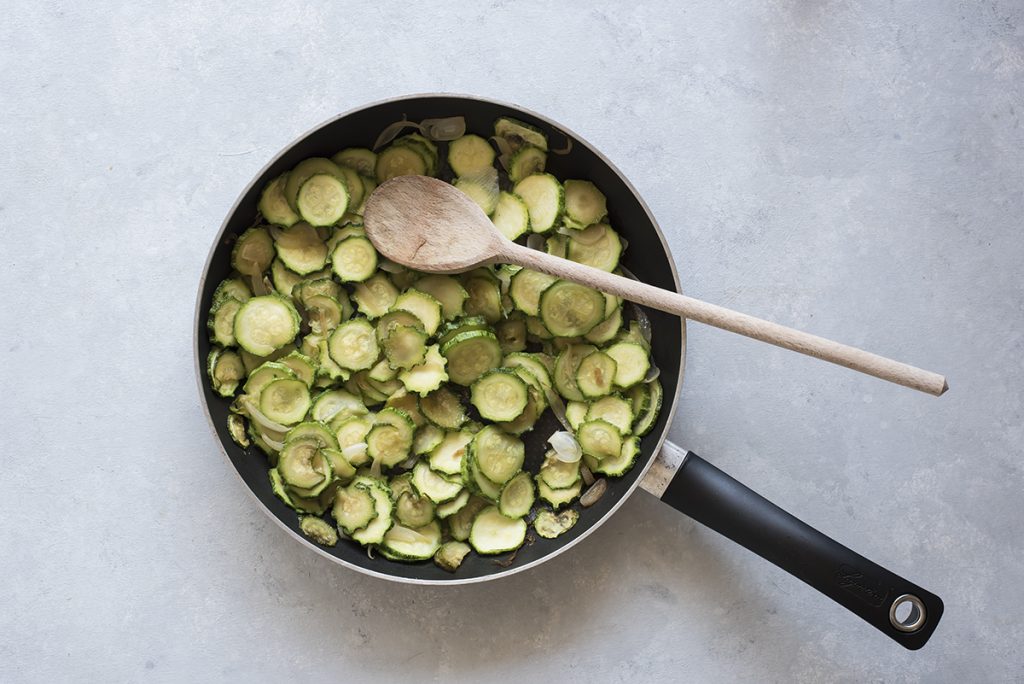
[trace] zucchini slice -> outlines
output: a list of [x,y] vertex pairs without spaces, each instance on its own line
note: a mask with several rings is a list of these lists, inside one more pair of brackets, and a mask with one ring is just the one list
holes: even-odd
[[457,335],[444,344],[440,352],[447,360],[448,375],[452,382],[466,386],[470,384],[485,372],[500,365],[502,357],[501,349],[496,337],[492,333],[485,331],[469,331]]
[[516,437],[505,432],[493,425],[488,425],[478,432],[471,441],[472,460],[487,479],[499,486],[506,482],[521,469],[525,458],[525,448],[523,442]]
[[564,462],[554,456],[553,452],[549,452],[537,474],[538,481],[542,481],[552,489],[565,489],[574,486],[581,479],[580,462]]
[[371,277],[356,285],[353,297],[359,310],[370,319],[379,318],[391,310],[399,294],[397,289],[383,272],[377,272]]
[[432,470],[425,461],[418,461],[414,467],[412,473],[412,482],[417,491],[422,495],[427,497],[436,504],[440,504],[456,498],[462,490],[463,486],[461,482],[448,480],[440,474]]
[[450,533],[453,539],[460,541],[466,541],[469,537],[472,524],[479,512],[490,505],[488,501],[480,497],[471,494],[467,503],[447,520]]
[[609,476],[621,476],[630,470],[634,464],[640,449],[639,437],[629,437],[622,444],[619,454],[614,456],[604,458],[593,464],[592,470],[597,473]]
[[265,295],[251,298],[241,306],[234,319],[234,336],[239,345],[248,352],[257,356],[266,356],[292,342],[299,331],[300,319],[297,311],[290,301],[277,295]]
[[500,117],[495,121],[494,132],[496,136],[504,138],[516,149],[525,144],[534,146],[544,151],[548,149],[547,136],[537,128],[531,125],[510,117]]
[[422,363],[400,373],[399,380],[405,386],[406,390],[423,396],[440,387],[450,377],[445,369],[447,361],[441,354],[437,344],[428,346],[425,358]]
[[211,342],[227,347],[236,346],[236,342],[234,334],[234,319],[242,305],[240,300],[232,298],[224,298],[211,309],[208,321],[208,328]]
[[300,529],[305,536],[318,544],[325,546],[336,546],[339,537],[336,530],[328,523],[321,518],[314,516],[304,516],[300,518]]
[[610,272],[617,268],[622,251],[622,243],[616,232],[606,224],[596,223],[582,230],[576,235],[570,237],[567,246],[567,257],[574,261]]
[[331,159],[320,157],[311,157],[301,161],[288,173],[283,191],[286,200],[293,211],[301,214],[298,200],[302,186],[313,176],[321,174],[331,175],[344,183],[344,177],[337,165]]
[[289,269],[280,258],[275,258],[271,264],[270,271],[272,285],[274,290],[279,294],[287,298],[292,298],[293,289],[302,281],[303,276]]
[[573,430],[577,430],[579,426],[584,421],[588,413],[589,405],[582,401],[569,401],[566,405],[566,418]]
[[417,290],[431,296],[440,303],[444,320],[451,320],[463,314],[465,301],[469,295],[456,278],[451,276],[431,274],[423,276],[416,280],[413,287]]
[[539,512],[534,520],[533,525],[535,530],[540,537],[551,539],[555,538],[566,532],[574,526],[579,521],[579,513],[573,509],[568,509],[559,513],[557,513],[546,509]]
[[249,438],[246,432],[247,428],[245,419],[240,415],[232,413],[228,415],[227,422],[228,431],[232,439],[236,444],[244,449],[248,447],[251,443]]
[[316,441],[303,439],[288,441],[278,456],[277,469],[285,483],[294,488],[303,496],[312,497],[316,496],[330,483],[333,473],[330,460],[323,455]]
[[468,503],[472,495],[468,489],[463,489],[455,498],[442,504],[436,506],[435,511],[438,518],[443,519],[447,518],[461,511]]
[[642,345],[630,342],[619,342],[609,347],[605,352],[616,361],[617,367],[614,381],[615,385],[621,388],[628,388],[642,381],[651,366],[647,351]]
[[512,369],[496,368],[486,372],[474,382],[471,388],[471,401],[483,418],[493,421],[510,421],[518,417],[525,410],[528,399],[527,384]]
[[553,489],[546,484],[543,480],[536,480],[538,496],[549,503],[556,510],[574,501],[581,494],[583,482],[581,478],[575,485],[562,489]]
[[396,498],[395,515],[400,524],[414,528],[429,524],[435,518],[435,506],[430,499],[419,495],[411,489],[402,493]]
[[211,385],[215,392],[223,397],[233,396],[237,390],[239,383],[245,376],[245,368],[241,358],[236,352],[218,347],[213,347],[208,357],[207,364],[207,371],[211,381]]
[[419,408],[424,417],[436,426],[448,430],[455,430],[459,428],[466,422],[467,418],[464,407],[456,394],[446,387],[441,387],[419,399]]
[[586,420],[576,432],[577,439],[584,453],[598,460],[619,455],[622,447],[622,435],[617,427],[602,419]]
[[211,309],[215,308],[221,302],[226,299],[232,298],[244,303],[253,295],[245,281],[240,278],[227,278],[220,283],[213,294],[212,299]]
[[471,547],[466,543],[459,541],[450,541],[442,544],[434,556],[434,560],[437,565],[443,569],[450,572],[455,572],[461,564],[465,557],[471,551]]
[[[349,189],[343,173],[341,179],[333,174],[321,173],[312,176],[303,183],[298,193],[296,201],[298,212],[306,222],[313,226],[331,226],[340,221],[349,207]],[[362,190],[361,183],[359,189],[361,194]]]
[[290,226],[299,221],[300,217],[291,207],[285,198],[284,189],[288,174],[284,173],[267,183],[263,190],[258,204],[258,208],[263,217],[270,223],[286,227]]
[[502,362],[503,366],[511,368],[522,368],[528,371],[539,383],[538,389],[550,388],[552,385],[551,377],[547,367],[541,359],[541,355],[534,353],[514,352],[506,355]]
[[603,420],[614,425],[623,435],[630,434],[634,418],[634,414],[630,402],[619,395],[612,395],[599,399],[591,404],[586,414],[586,420]]
[[240,273],[251,277],[260,276],[270,265],[274,257],[274,243],[266,229],[257,227],[248,229],[238,237],[232,251],[231,263],[233,268]]
[[369,492],[373,500],[373,505],[376,515],[370,523],[361,529],[355,531],[350,535],[354,540],[364,545],[381,543],[386,533],[393,523],[392,518],[393,505],[390,496],[390,490],[382,481],[371,478],[357,478],[354,482],[366,484],[369,488]]
[[292,428],[286,433],[285,438],[286,443],[298,440],[311,441],[315,443],[320,448],[338,448],[338,442],[335,433],[331,431],[329,427],[321,422],[313,421],[305,421]]
[[456,176],[469,176],[476,175],[493,168],[495,153],[489,141],[479,136],[472,134],[468,134],[450,142],[448,149],[448,162],[451,169]]
[[318,366],[317,362],[313,359],[297,351],[295,351],[280,359],[279,363],[284,366],[291,369],[295,375],[310,387],[312,386],[315,379]]
[[538,316],[541,295],[546,289],[559,280],[556,276],[524,268],[515,273],[510,282],[509,294],[516,308],[530,316]]
[[386,532],[381,543],[381,553],[386,557],[392,560],[407,561],[418,561],[432,558],[440,547],[442,538],[440,526],[434,521],[420,527],[408,527],[404,525],[395,525]]
[[508,174],[511,182],[516,183],[531,175],[541,174],[545,171],[547,155],[543,150],[533,146],[524,146],[514,153],[509,162]]
[[514,240],[530,230],[530,221],[529,210],[525,202],[517,195],[511,192],[501,191],[499,195],[495,208],[491,216],[491,220],[501,233],[510,240]]
[[383,466],[390,467],[402,462],[409,457],[411,451],[415,426],[410,416],[399,409],[387,408],[378,413],[374,421],[374,425],[366,436],[367,454],[372,459],[380,461]]
[[426,356],[428,335],[418,323],[414,325],[397,325],[391,326],[381,345],[390,368],[406,370],[424,362]]
[[588,355],[597,349],[591,345],[573,344],[562,351],[556,359],[552,376],[554,386],[560,395],[566,399],[576,401],[584,401],[585,399],[576,384],[576,375],[580,362]]
[[489,323],[494,323],[502,318],[501,292],[497,279],[489,269],[483,268],[469,272],[464,277],[464,286],[469,296],[464,307],[467,314],[473,316],[481,316]]
[[365,148],[348,148],[340,151],[331,157],[332,161],[341,167],[345,167],[353,169],[363,176],[369,176],[374,174],[377,156],[373,151]]
[[540,296],[539,316],[545,326],[553,335],[561,337],[574,337],[584,335],[604,320],[605,300],[604,296],[596,290],[573,282],[559,280],[546,288]]
[[512,519],[503,515],[496,506],[489,506],[480,512],[473,521],[469,537],[469,542],[477,552],[483,555],[493,555],[513,551],[518,548],[524,543],[527,529],[527,524],[522,518]]
[[458,177],[454,180],[453,185],[460,190],[476,203],[485,214],[489,216],[494,213],[498,203],[500,194],[497,170],[490,167],[484,171],[474,175]]
[[372,244],[367,238],[360,236],[350,236],[336,244],[331,255],[332,270],[342,282],[363,282],[374,274],[378,265],[378,254]]
[[376,499],[372,493],[375,489],[362,482],[337,490],[332,510],[332,514],[340,529],[351,536],[355,531],[366,528],[378,517]]
[[272,381],[261,390],[259,397],[259,409],[269,420],[285,425],[293,425],[303,420],[311,405],[309,390],[305,383],[297,379],[283,378]]
[[481,316],[466,316],[445,324],[440,330],[437,337],[438,344],[443,348],[446,343],[460,333],[478,330],[493,332],[490,328],[486,320]]
[[344,390],[337,389],[323,391],[315,398],[311,410],[311,416],[312,420],[330,424],[336,431],[338,423],[351,417],[363,415],[369,412],[357,396]]
[[526,338],[527,333],[525,320],[521,317],[517,318],[508,318],[498,322],[495,326],[495,334],[498,340],[503,353],[508,353],[525,351],[527,344]]
[[395,177],[405,175],[430,175],[429,161],[421,151],[406,144],[393,144],[377,155],[375,166],[375,178],[378,183],[383,183]]
[[566,215],[579,225],[588,226],[595,223],[607,215],[607,205],[605,195],[591,182],[583,180],[566,180],[564,184],[565,196],[565,207]]
[[291,368],[277,361],[264,361],[251,372],[242,389],[247,395],[258,398],[265,387],[274,381],[284,378],[295,379],[299,377]]
[[551,230],[561,217],[564,209],[564,191],[558,180],[552,175],[545,173],[529,175],[515,184],[513,192],[520,197],[528,207],[530,220],[531,230],[536,233],[545,233]]
[[643,436],[650,432],[656,422],[662,406],[663,396],[663,390],[658,380],[652,382],[647,384],[650,390],[650,396],[648,404],[643,413],[638,416],[633,426],[633,432],[638,436]]
[[614,339],[622,325],[622,310],[621,306],[615,309],[610,316],[593,328],[584,336],[587,341],[596,344],[603,344],[609,342]]
[[328,350],[331,358],[342,368],[352,370],[369,369],[376,363],[380,355],[380,350],[373,326],[365,319],[360,318],[347,321],[336,328],[328,340]]
[[617,368],[617,363],[611,356],[600,351],[595,351],[581,360],[576,373],[576,384],[582,394],[587,398],[594,398],[607,395],[611,392]]
[[[417,427],[413,442],[413,453],[417,455],[422,455],[431,453],[443,442],[446,435],[446,431],[430,423],[426,423]],[[409,395],[408,396],[413,397],[416,395]]]
[[501,514],[511,518],[521,518],[527,515],[535,502],[535,491],[532,477],[529,472],[521,471],[505,483],[498,500],[498,507]]
[[437,331],[442,319],[442,306],[439,301],[430,295],[415,289],[409,289],[398,296],[392,307],[392,311],[407,311],[417,317],[421,322],[428,336],[432,336]]

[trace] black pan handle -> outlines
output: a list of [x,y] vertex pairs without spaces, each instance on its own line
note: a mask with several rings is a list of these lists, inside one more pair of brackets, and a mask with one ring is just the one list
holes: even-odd
[[908,649],[920,649],[932,635],[943,613],[943,603],[939,597],[887,570],[840,544],[791,515],[696,455],[667,442],[643,485],[666,503],[757,554],[813,587],[863,619]]

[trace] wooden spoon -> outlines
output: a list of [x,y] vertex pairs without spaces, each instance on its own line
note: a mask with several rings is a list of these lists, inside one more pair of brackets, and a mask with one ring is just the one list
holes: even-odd
[[505,238],[472,199],[448,183],[424,176],[401,176],[385,182],[372,193],[365,208],[364,221],[367,235],[377,250],[392,261],[417,270],[446,273],[460,272],[491,263],[509,263],[539,271],[588,286],[635,302],[827,361],[936,396],[943,394],[949,388],[943,376],[852,347],[673,292],[524,247]]

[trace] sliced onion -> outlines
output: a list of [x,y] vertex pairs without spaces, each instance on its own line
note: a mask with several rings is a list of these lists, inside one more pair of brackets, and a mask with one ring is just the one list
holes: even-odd
[[595,479],[592,473],[586,464],[581,464],[580,469],[581,476],[584,483],[588,487],[594,483]]
[[378,264],[379,269],[389,273],[396,274],[404,271],[405,267],[395,262],[385,259],[381,259]]
[[271,437],[265,432],[261,430],[260,435],[264,443],[276,451],[281,451],[284,446],[284,442],[276,440]]
[[373,552],[374,548],[372,545],[366,547],[367,551],[367,555],[369,559],[374,560]]
[[547,441],[551,444],[557,459],[563,462],[572,463],[580,461],[582,457],[582,449],[572,433],[565,431],[557,431],[550,436]]
[[595,481],[581,497],[580,502],[581,506],[586,507],[594,505],[604,494],[607,490],[607,480],[602,478]]
[[544,236],[538,233],[532,233],[527,237],[526,246],[530,249],[541,251],[546,251],[546,244]]
[[266,417],[255,405],[249,398],[244,397],[240,400],[242,405],[251,419],[260,426],[278,433],[286,433],[289,429],[288,427],[273,421]]
[[357,442],[346,447],[341,450],[342,455],[347,459],[365,454],[367,447],[367,442]]
[[565,155],[570,153],[573,147],[573,143],[572,139],[566,136],[566,140],[565,147],[558,149],[548,149],[551,153],[559,155]]
[[430,119],[426,119],[420,122],[420,132],[426,137],[435,141],[449,141],[454,140],[464,135],[466,131],[466,125],[465,118],[461,116]]
[[573,428],[568,421],[566,415],[566,409],[561,397],[550,388],[544,387],[545,396],[552,411],[556,417],[566,430],[572,432]]
[[375,142],[372,149],[376,150],[382,146],[387,144],[396,138],[401,131],[407,128],[419,128],[419,124],[406,119],[403,113],[403,119],[393,123],[384,128]]
[[400,525],[395,525],[392,529],[388,531],[388,537],[394,541],[408,543],[421,543],[430,541],[429,537],[413,529]]
[[656,366],[652,365],[649,369],[642,382],[645,383],[650,383],[655,381],[660,375],[660,369]]
[[510,155],[515,151],[513,147],[506,138],[495,135],[489,138],[498,148],[501,155]]
[[262,296],[268,294],[269,292],[265,285],[265,282],[261,274],[260,274],[250,276],[250,288],[255,296]]
[[652,334],[652,329],[650,321],[646,314],[640,306],[633,304],[634,313],[641,335],[648,344],[651,344]]
[[414,454],[397,465],[399,468],[407,470],[411,469],[417,462],[418,458],[419,457]]

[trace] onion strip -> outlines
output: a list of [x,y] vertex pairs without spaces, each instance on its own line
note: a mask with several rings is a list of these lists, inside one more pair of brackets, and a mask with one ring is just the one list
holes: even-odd
[[403,115],[403,119],[386,126],[379,135],[372,148],[375,151],[394,140],[403,129],[412,127],[419,129],[419,124],[409,120]]
[[435,141],[451,141],[463,136],[466,131],[466,125],[465,118],[461,116],[455,116],[453,117],[426,119],[422,120],[419,125],[421,133],[426,137]]

